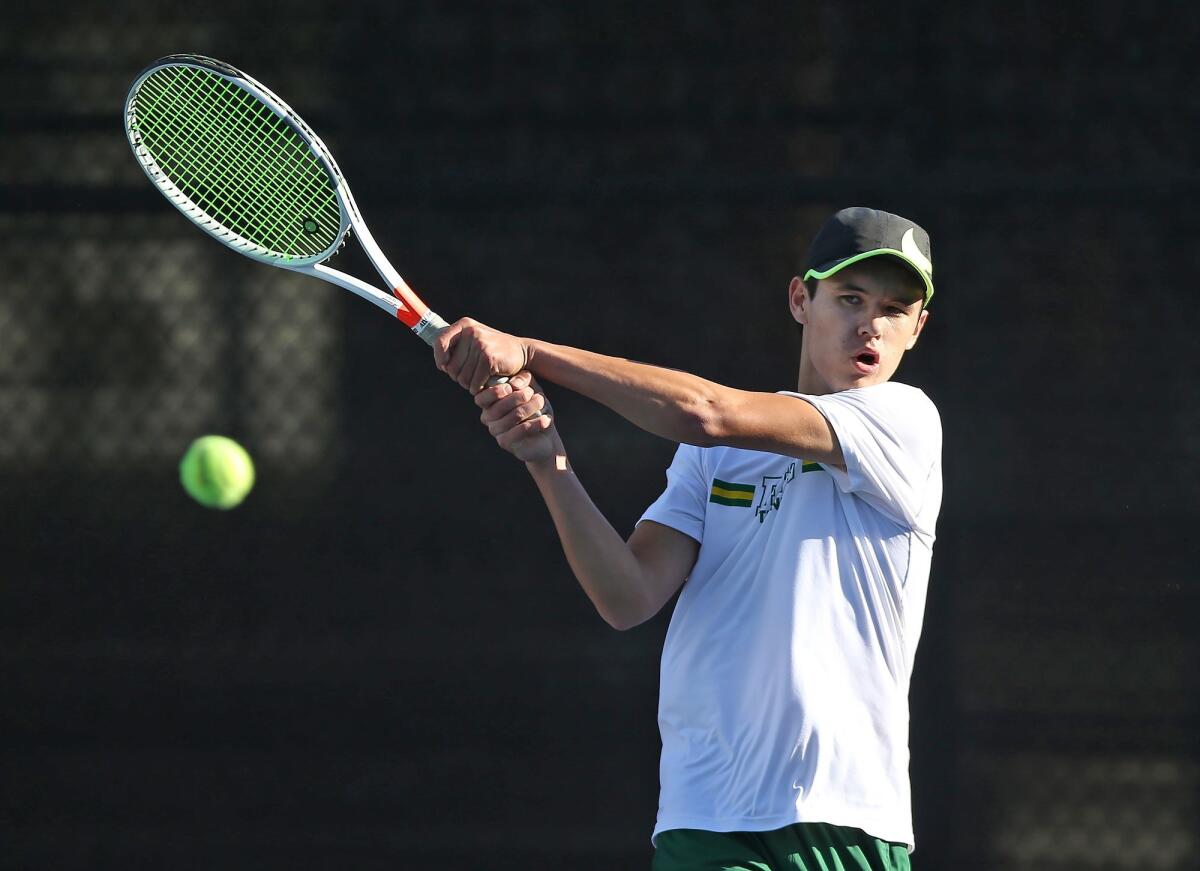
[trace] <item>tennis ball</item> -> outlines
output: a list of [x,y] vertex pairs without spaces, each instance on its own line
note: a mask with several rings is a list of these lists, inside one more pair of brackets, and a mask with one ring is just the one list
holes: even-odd
[[217,435],[207,435],[194,440],[180,462],[180,480],[187,493],[199,503],[209,508],[230,509],[240,504],[252,488],[255,478],[254,465],[249,455],[241,445],[229,438]]

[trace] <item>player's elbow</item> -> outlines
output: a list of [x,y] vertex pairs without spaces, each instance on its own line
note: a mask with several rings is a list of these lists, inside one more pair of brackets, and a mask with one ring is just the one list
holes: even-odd
[[731,433],[727,424],[729,417],[723,404],[717,397],[698,397],[686,410],[682,424],[684,437],[680,441],[700,447],[712,447],[725,444]]
[[631,628],[636,624],[619,615],[601,613],[601,616],[610,627],[618,631],[623,632]]
[[643,596],[627,596],[618,601],[597,605],[597,610],[600,615],[612,628],[623,632],[642,624],[654,616],[658,609],[653,603]]
[[675,409],[673,440],[701,447],[711,447],[720,444],[726,428],[724,422],[729,418],[726,409],[727,402],[723,390],[710,388],[706,385],[680,400]]
[[645,622],[651,615],[644,615],[633,613],[612,613],[606,614],[602,613],[601,615],[606,622],[614,629],[621,632],[627,631]]

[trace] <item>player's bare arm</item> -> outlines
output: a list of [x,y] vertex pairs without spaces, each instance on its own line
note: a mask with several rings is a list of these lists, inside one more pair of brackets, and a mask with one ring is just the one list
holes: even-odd
[[831,428],[815,407],[791,397],[735,389],[686,373],[561,345],[507,335],[468,318],[454,323],[433,344],[437,366],[466,389],[477,393],[493,374],[525,370],[602,403],[641,428],[672,441],[702,446],[724,445],[798,456],[817,461],[842,464],[842,453]]
[[552,410],[529,372],[521,372],[506,383],[476,393],[476,404],[482,409],[481,420],[500,445],[525,463],[550,511],[568,561],[578,581],[602,617],[616,629],[629,629],[655,615],[682,585],[695,562],[699,546],[693,539],[671,528],[648,521],[640,524],[626,542],[600,512],[570,468],[561,438],[553,424]]

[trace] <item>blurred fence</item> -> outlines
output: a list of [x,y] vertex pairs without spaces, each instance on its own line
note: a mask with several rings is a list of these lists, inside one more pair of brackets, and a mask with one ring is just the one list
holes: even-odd
[[[483,436],[469,402],[431,368],[422,345],[340,290],[250,264],[189,228],[145,181],[124,144],[119,115],[127,83],[152,58],[179,50],[209,53],[243,67],[296,105],[331,145],[385,251],[441,312],[689,370],[742,387],[782,390],[794,380],[794,336],[783,315],[783,293],[807,238],[830,209],[862,201],[912,215],[931,229],[939,281],[930,328],[900,374],[939,402],[946,431],[946,497],[913,693],[913,772],[919,869],[1187,869],[1200,867],[1200,672],[1196,628],[1200,403],[1192,371],[1191,285],[1200,259],[1194,47],[1200,12],[1100,2],[1083,15],[1038,4],[769,4],[309,3],[179,15],[126,3],[0,12],[0,263],[0,493],[5,555],[0,565],[0,857],[2,868],[199,867],[646,867],[655,803],[657,658],[666,616],[623,636],[606,630],[574,587],[532,486]],[[627,530],[661,486],[671,447],[570,396],[554,396],[576,468],[619,530]],[[180,494],[174,465],[189,440],[206,431],[241,438],[260,461],[259,488],[237,513],[205,514]],[[341,253],[338,265],[368,275],[361,258]]]

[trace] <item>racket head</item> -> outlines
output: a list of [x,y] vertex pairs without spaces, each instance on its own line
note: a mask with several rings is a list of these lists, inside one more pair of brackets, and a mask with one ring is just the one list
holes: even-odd
[[340,248],[351,226],[359,220],[349,190],[330,152],[300,116],[265,86],[229,64],[204,56],[181,54],[158,59],[136,76],[125,101],[125,127],[131,149],[150,181],[190,221],[222,243],[255,260],[287,268],[299,268],[326,260]]

